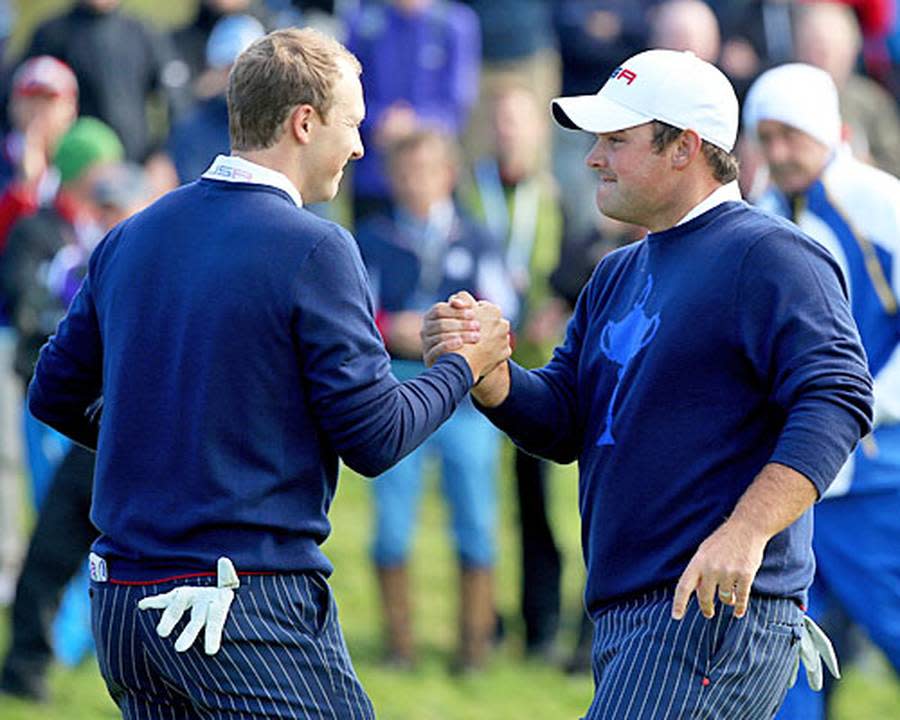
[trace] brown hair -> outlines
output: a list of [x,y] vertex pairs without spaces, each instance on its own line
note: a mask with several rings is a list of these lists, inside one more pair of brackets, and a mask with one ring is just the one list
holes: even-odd
[[388,171],[393,172],[399,159],[423,146],[433,145],[443,153],[443,159],[450,164],[454,170],[458,170],[460,161],[458,145],[452,136],[441,130],[431,127],[422,127],[402,136],[390,144],[386,150]]
[[[732,154],[713,144],[703,140],[701,149],[708,165],[712,169],[714,178],[719,182],[723,184],[733,181],[738,177],[739,167],[738,159]],[[658,120],[654,120],[652,144],[655,152],[660,153],[679,138],[684,130]]]
[[255,150],[269,148],[278,141],[282,133],[285,120],[296,105],[309,104],[325,122],[333,104],[332,89],[341,71],[340,62],[346,63],[357,74],[362,73],[359,61],[339,42],[315,30],[290,28],[272,32],[251,44],[237,59],[230,73],[226,96],[228,106],[230,139],[233,150]]

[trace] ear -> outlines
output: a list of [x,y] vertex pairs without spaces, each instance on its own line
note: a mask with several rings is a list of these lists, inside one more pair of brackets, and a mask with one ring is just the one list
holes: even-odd
[[288,128],[299,144],[304,145],[309,144],[311,137],[313,126],[319,121],[317,111],[310,105],[306,104],[302,104],[293,109],[288,120]]
[[678,170],[682,170],[688,167],[701,151],[702,141],[698,134],[694,131],[689,129],[681,133],[681,134],[673,145],[671,155],[673,167]]

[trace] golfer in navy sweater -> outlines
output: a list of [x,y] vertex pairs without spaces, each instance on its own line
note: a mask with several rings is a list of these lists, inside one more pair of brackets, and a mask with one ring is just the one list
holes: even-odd
[[[412,450],[448,417],[479,375],[509,356],[508,326],[495,307],[480,306],[465,323],[479,343],[447,357],[417,378],[401,384],[390,373],[390,360],[375,326],[365,270],[353,238],[344,230],[307,212],[301,203],[332,199],[347,161],[363,155],[358,131],[364,112],[357,60],[336,42],[311,31],[284,30],[259,39],[239,57],[231,73],[228,94],[232,157],[220,156],[201,179],[175,191],[111,231],[92,256],[87,277],[67,315],[41,353],[28,399],[34,415],[98,453],[92,519],[101,532],[92,555],[93,622],[100,667],[108,688],[126,718],[248,717],[371,718],[374,711],[351,666],[326,578],[333,569],[319,547],[331,530],[326,515],[335,491],[339,460],[365,475],[378,475]],[[165,638],[188,608],[192,615],[175,643]],[[205,625],[204,648],[192,643]]]
[[[790,225],[743,204],[738,191],[733,150],[739,107],[730,83],[718,70],[688,53],[654,50],[634,56],[617,69],[597,95],[558,99],[552,108],[559,124],[597,134],[587,162],[599,174],[598,206],[608,216],[647,227],[649,236],[604,258],[580,297],[565,340],[546,367],[531,372],[505,362],[472,391],[487,416],[527,451],[561,462],[579,461],[583,545],[588,574],[585,600],[596,627],[593,661],[596,693],[587,715],[591,720],[684,718],[769,719],[776,713],[802,654],[815,677],[821,653],[833,665],[827,640],[804,618],[802,608],[813,574],[811,506],[829,484],[871,422],[871,383],[838,268],[827,252]],[[462,294],[431,310],[425,322],[426,361],[462,344],[452,329],[454,315],[472,300]]]

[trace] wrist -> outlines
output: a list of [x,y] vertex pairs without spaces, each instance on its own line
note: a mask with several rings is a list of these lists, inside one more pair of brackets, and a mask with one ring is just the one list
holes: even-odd
[[760,524],[750,517],[746,516],[737,509],[726,521],[724,525],[728,527],[731,532],[736,534],[743,539],[746,544],[750,546],[757,545],[765,546],[772,537]]
[[510,387],[510,379],[508,361],[503,361],[495,368],[481,378],[476,378],[476,382],[471,391],[472,396],[482,407],[495,407],[503,403],[508,396]]

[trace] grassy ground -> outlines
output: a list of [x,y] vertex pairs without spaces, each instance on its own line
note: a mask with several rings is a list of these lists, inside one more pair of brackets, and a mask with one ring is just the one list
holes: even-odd
[[[498,603],[509,621],[510,636],[497,653],[489,669],[479,676],[458,679],[448,672],[456,638],[456,568],[446,539],[444,511],[435,491],[429,493],[423,506],[413,568],[417,603],[416,632],[420,642],[421,662],[416,672],[407,674],[379,667],[380,637],[376,588],[366,553],[370,525],[368,492],[364,481],[348,474],[342,480],[332,514],[334,532],[326,547],[337,569],[332,578],[348,643],[361,679],[373,699],[380,719],[389,720],[503,720],[521,717],[548,718],[578,718],[589,703],[592,688],[589,676],[570,677],[552,668],[521,661],[521,629],[514,617],[517,602],[517,546],[514,533],[514,508],[509,477],[501,480],[501,550],[498,574]],[[0,717],[4,720],[100,720],[118,717],[91,658],[76,669],[56,668],[52,676],[53,704],[40,708],[0,697]],[[900,720],[900,684],[891,677],[883,662],[876,658],[865,663],[863,669],[849,671],[838,692],[836,720]],[[574,468],[557,468],[553,492],[555,525],[559,529],[566,557],[564,591],[570,625],[576,621],[582,575],[580,562]],[[0,647],[5,647],[8,634],[7,617],[0,618]],[[567,626],[565,640],[571,644],[574,629]]]

